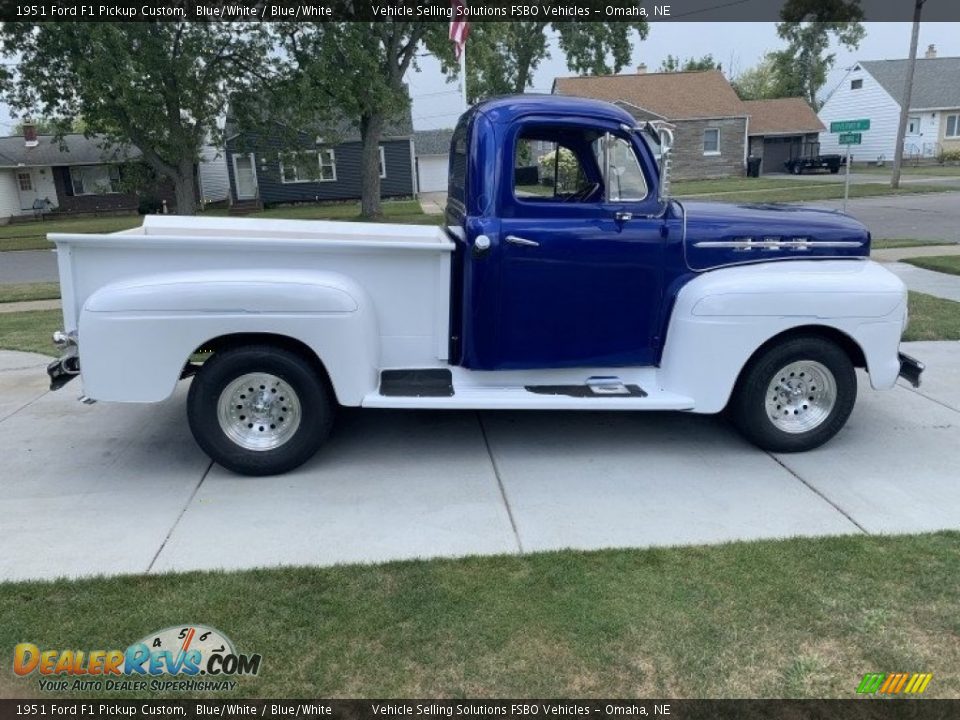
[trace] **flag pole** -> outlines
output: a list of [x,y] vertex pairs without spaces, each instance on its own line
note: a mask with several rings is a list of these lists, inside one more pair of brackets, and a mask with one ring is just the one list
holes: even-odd
[[466,58],[466,43],[464,43],[461,49],[460,56],[460,70],[462,81],[461,88],[462,86],[462,92],[463,110],[466,111],[469,107],[467,89]]

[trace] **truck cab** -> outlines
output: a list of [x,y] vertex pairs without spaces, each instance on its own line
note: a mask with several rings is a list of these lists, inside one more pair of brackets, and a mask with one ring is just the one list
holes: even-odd
[[147,218],[142,228],[113,235],[50,235],[57,244],[64,298],[64,357],[50,366],[53,387],[81,374],[88,399],[151,402],[168,397],[179,379],[193,378],[186,406],[196,440],[219,464],[247,475],[284,472],[306,461],[321,446],[338,406],[423,409],[664,410],[727,414],[746,437],[765,450],[786,452],[813,449],[833,437],[848,419],[857,394],[857,368],[865,369],[875,390],[892,387],[900,375],[917,384],[923,364],[898,352],[906,317],[906,290],[898,278],[869,260],[870,234],[862,224],[843,213],[795,206],[685,202],[669,197],[671,128],[661,123],[638,122],[618,105],[580,98],[524,95],[487,100],[462,116],[451,139],[448,199],[442,227],[282,220]]

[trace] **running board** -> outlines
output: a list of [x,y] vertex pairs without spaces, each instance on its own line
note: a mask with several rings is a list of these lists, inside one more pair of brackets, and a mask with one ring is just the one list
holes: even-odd
[[592,391],[575,394],[533,391],[524,385],[504,387],[481,385],[456,385],[452,395],[442,396],[409,396],[385,395],[378,391],[368,394],[362,401],[362,407],[381,408],[422,409],[559,410],[690,410],[694,408],[694,399],[673,393],[653,390],[648,393],[636,388],[637,392],[610,394],[597,394]]

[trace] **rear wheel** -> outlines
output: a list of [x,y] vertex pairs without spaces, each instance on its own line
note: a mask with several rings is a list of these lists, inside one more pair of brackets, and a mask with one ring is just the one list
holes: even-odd
[[329,433],[333,417],[333,404],[325,383],[308,360],[295,352],[267,345],[250,345],[218,352],[204,364],[192,382],[188,397],[188,420],[197,443],[217,463],[234,472],[249,475],[267,475],[283,473],[302,464],[314,454]]
[[802,173],[802,166],[798,163],[794,163],[791,169],[791,172],[796,175],[801,175]]
[[831,340],[815,337],[797,337],[767,349],[750,361],[737,384],[728,409],[732,421],[745,437],[762,449],[775,452],[794,452],[812,449],[828,441],[843,427],[850,415],[856,398],[857,384],[854,366],[846,352]]

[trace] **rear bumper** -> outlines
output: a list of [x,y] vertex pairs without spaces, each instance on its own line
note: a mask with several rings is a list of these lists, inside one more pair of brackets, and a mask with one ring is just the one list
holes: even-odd
[[50,390],[54,391],[61,388],[80,373],[77,341],[75,334],[59,332],[54,333],[53,341],[56,346],[64,351],[60,358],[49,364],[47,368],[47,373],[50,378]]
[[919,387],[921,382],[921,375],[925,368],[924,364],[912,357],[901,352],[899,356],[900,365],[899,376],[910,382],[913,387]]

